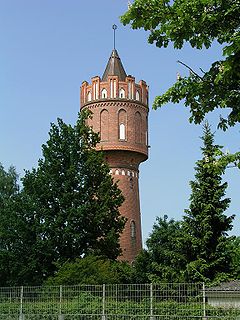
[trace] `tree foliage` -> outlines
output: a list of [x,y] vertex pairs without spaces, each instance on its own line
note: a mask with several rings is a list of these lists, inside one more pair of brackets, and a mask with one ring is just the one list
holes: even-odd
[[164,93],[156,98],[154,104],[155,109],[168,102],[178,103],[180,100],[185,99],[185,105],[189,107],[191,114],[190,121],[196,123],[201,123],[207,113],[218,108],[222,108],[230,110],[227,116],[221,116],[219,122],[219,127],[225,130],[229,127],[240,121],[240,30],[240,2],[231,0],[224,1],[220,0],[135,0],[131,7],[121,18],[122,21],[125,25],[130,23],[133,29],[141,28],[150,31],[149,42],[154,43],[159,47],[166,47],[172,42],[175,48],[179,49],[183,47],[184,43],[189,43],[194,48],[201,49],[204,47],[209,48],[215,40],[223,47],[223,59],[214,62],[208,71],[201,71],[200,75],[189,67],[190,73],[188,77],[179,78],[177,82]]
[[6,170],[5,172],[4,168],[0,162],[0,208],[2,209],[6,199],[7,200],[8,200],[18,193],[19,189],[18,182],[18,176],[14,167],[12,165],[7,172]]
[[18,180],[18,176],[14,168],[15,167],[10,167],[8,171],[5,171],[3,166],[0,163],[0,283],[5,284],[6,279],[8,279],[14,272],[13,268],[11,268],[12,256],[13,256],[12,247],[12,243],[15,238],[16,240],[16,226],[17,218],[13,211],[13,204],[17,196],[19,191]]
[[240,237],[238,236],[239,237],[234,237],[230,243],[229,244],[230,247],[229,250],[231,253],[231,259],[232,263],[231,267],[232,271],[233,279],[240,279]]
[[225,213],[230,203],[230,199],[225,197],[227,183],[222,181],[222,175],[224,171],[220,172],[217,162],[219,151],[222,147],[214,144],[214,136],[210,129],[209,123],[204,123],[203,145],[202,150],[203,158],[196,163],[195,172],[195,180],[190,182],[192,193],[190,197],[190,205],[183,218],[183,228],[185,235],[185,242],[187,265],[187,275],[188,279],[196,281],[211,281],[217,278],[231,273],[231,259],[229,249],[229,242],[228,233],[232,228],[232,223],[234,216],[227,216]]
[[27,214],[29,208],[28,201],[21,193],[18,181],[18,176],[14,168],[11,166],[7,173],[1,165],[0,172],[1,197],[0,212],[0,286],[10,286],[25,283],[31,274],[31,278],[30,282],[33,283],[38,276],[38,270],[33,262],[32,258],[34,254],[35,232],[34,228],[35,224],[34,218],[31,219]]
[[15,272],[4,279],[6,284],[39,284],[54,273],[57,265],[91,254],[96,254],[114,260],[121,252],[119,242],[119,237],[124,227],[125,219],[120,216],[119,208],[123,201],[123,196],[109,173],[109,167],[105,162],[102,153],[95,150],[96,144],[99,140],[99,136],[95,133],[85,124],[88,114],[82,113],[79,117],[75,126],[65,124],[62,120],[58,119],[57,124],[51,124],[48,142],[42,146],[43,156],[39,161],[37,168],[26,172],[22,180],[23,188],[13,199],[9,204],[8,212],[5,213],[5,220],[0,221],[0,228],[3,232],[3,243],[0,249],[0,256],[7,254],[12,265],[10,269]]
[[118,209],[123,200],[121,192],[113,182],[109,172],[109,168],[103,159],[103,154],[94,149],[99,139],[98,135],[85,125],[85,118],[83,114],[78,120],[76,126],[66,125],[62,120],[58,119],[58,125],[51,124],[50,137],[47,144],[43,145],[43,158],[39,161],[37,169],[31,172],[27,172],[23,180],[24,193],[29,195],[37,207],[36,218],[40,223],[42,228],[42,239],[49,245],[54,248],[56,259],[65,261],[70,258],[78,257],[92,251],[98,251],[110,258],[116,258],[120,252],[118,239],[124,225],[124,220],[120,215]]
[[130,265],[125,262],[115,261],[100,257],[90,255],[83,258],[78,258],[71,262],[65,262],[59,269],[55,275],[47,280],[45,284],[50,285],[69,285],[84,284],[93,285],[102,284],[125,283],[131,283],[131,269]]
[[181,221],[169,220],[167,216],[157,218],[156,222],[153,227],[153,230],[146,242],[147,249],[142,251],[137,258],[134,267],[133,273],[136,278],[149,282],[179,282],[183,281],[200,282],[217,282],[231,278],[239,277],[239,240],[228,236],[228,233],[231,229],[234,216],[227,216],[225,212],[228,208],[231,200],[225,196],[227,186],[227,182],[222,182],[222,176],[226,168],[226,164],[234,159],[232,155],[223,155],[221,146],[214,144],[214,135],[211,131],[210,127],[206,121],[203,127],[204,132],[203,135],[202,159],[196,162],[195,172],[195,180],[190,182],[192,192],[190,198],[190,204]]
[[152,232],[146,242],[147,248],[137,258],[134,267],[134,274],[136,275],[145,282],[176,282],[183,281],[183,272],[185,264],[185,257],[183,252],[182,241],[183,237],[181,223],[172,219],[168,220],[168,218],[165,214],[163,218],[157,217],[155,224],[154,223]]
[[152,262],[152,273],[151,278],[159,281],[170,282],[182,281],[182,271],[184,264],[185,259],[182,250],[182,239],[183,237],[180,222],[176,221],[173,219],[168,220],[168,218],[166,215],[162,218],[157,218],[157,223],[154,224],[152,233],[146,243],[151,257]]
[[151,265],[150,254],[147,249],[142,249],[138,254],[132,266],[132,272],[133,282],[136,283],[148,283],[152,282],[151,276],[152,270]]

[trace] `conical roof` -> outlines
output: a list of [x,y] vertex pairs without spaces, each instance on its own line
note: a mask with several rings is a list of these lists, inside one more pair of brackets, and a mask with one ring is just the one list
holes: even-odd
[[115,48],[112,52],[105,70],[103,75],[102,77],[102,81],[107,81],[107,77],[110,75],[113,75],[118,76],[120,81],[125,81],[125,79],[127,75],[125,71],[120,58],[116,49]]

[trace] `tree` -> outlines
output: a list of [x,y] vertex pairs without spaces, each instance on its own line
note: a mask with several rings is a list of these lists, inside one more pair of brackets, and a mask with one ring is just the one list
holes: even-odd
[[59,269],[55,275],[47,280],[45,284],[50,285],[71,285],[82,284],[93,285],[102,284],[125,283],[131,283],[131,267],[127,262],[114,261],[101,257],[90,255],[83,258],[78,258],[71,262],[65,262]]
[[150,31],[149,42],[154,43],[159,47],[167,47],[172,41],[175,48],[181,49],[186,41],[194,48],[201,49],[204,47],[209,48],[214,41],[216,41],[223,46],[223,53],[224,59],[213,62],[211,68],[205,72],[201,70],[201,74],[197,73],[184,63],[180,62],[186,66],[190,71],[190,76],[181,78],[161,96],[156,97],[154,104],[155,109],[168,102],[178,103],[180,100],[185,99],[185,105],[189,107],[191,114],[190,121],[196,123],[201,123],[207,113],[217,108],[223,108],[230,110],[226,118],[221,116],[219,123],[219,127],[225,130],[229,127],[240,121],[240,33],[239,29],[240,21],[240,5],[239,1],[228,0],[224,1],[220,0],[176,0],[172,1],[168,0],[135,0],[127,12],[121,18],[124,25],[131,23],[133,29],[142,28]]
[[133,283],[148,283],[152,282],[151,276],[151,265],[150,254],[148,250],[146,249],[142,249],[137,255],[133,265],[132,266],[132,271]]
[[172,219],[168,220],[168,218],[165,214],[163,218],[157,217],[156,222],[153,226],[153,230],[146,242],[147,250],[143,251],[137,258],[134,266],[135,274],[140,275],[140,278],[144,278],[141,270],[145,271],[145,280],[153,282],[175,282],[183,280],[183,272],[185,265],[185,258],[182,249],[182,240],[183,236],[181,227],[181,223]]
[[183,228],[185,235],[185,248],[187,264],[187,275],[188,280],[197,281],[211,281],[224,278],[231,273],[231,258],[228,234],[232,227],[232,223],[234,216],[226,216],[225,212],[230,203],[230,198],[224,198],[227,186],[226,182],[222,183],[222,175],[224,172],[224,168],[218,165],[218,158],[221,153],[221,146],[214,144],[214,136],[207,122],[204,124],[203,145],[202,149],[203,158],[196,163],[196,167],[195,180],[190,182],[192,193],[190,197],[190,204],[189,209],[185,210],[185,214],[183,218]]
[[75,126],[67,125],[59,118],[57,126],[52,123],[47,144],[43,145],[43,158],[39,161],[37,169],[26,173],[23,182],[24,193],[28,195],[36,205],[36,219],[40,222],[41,232],[41,239],[47,247],[51,247],[56,261],[64,261],[78,257],[82,255],[94,252],[105,256],[114,259],[120,254],[119,236],[124,226],[124,221],[118,210],[123,201],[121,192],[113,181],[109,173],[109,167],[104,161],[102,153],[95,150],[96,143],[99,142],[99,136],[95,133],[85,123],[87,115],[82,113]]
[[215,282],[239,276],[239,239],[227,236],[232,227],[233,215],[228,217],[225,213],[230,203],[230,199],[225,197],[227,183],[222,183],[222,176],[225,171],[227,163],[233,161],[234,157],[231,155],[223,155],[221,146],[214,144],[214,135],[211,131],[209,124],[206,122],[203,127],[204,128],[202,153],[204,158],[196,162],[196,169],[195,180],[190,182],[192,193],[190,197],[190,205],[188,210],[185,210],[185,214],[182,221],[168,220],[166,214],[163,218],[158,217],[153,227],[153,230],[146,242],[147,248],[139,254],[133,267],[133,274],[136,279],[144,279],[144,282],[179,282],[183,281],[206,282]]
[[[14,168],[15,167],[10,167],[8,171],[5,171],[2,165],[0,165],[0,286],[11,286],[24,283],[28,278],[32,264],[30,262],[29,256],[31,256],[30,251],[32,252],[35,236],[32,229],[30,221],[26,216],[26,205],[29,201],[22,197],[18,181],[18,176]],[[37,277],[36,269],[31,273],[33,278]]]
[[0,210],[2,210],[6,200],[8,200],[18,193],[19,189],[18,182],[18,176],[14,167],[12,165],[7,172],[6,170],[5,172],[4,168],[0,162]]
[[102,153],[95,150],[96,143],[99,142],[99,136],[95,133],[85,123],[89,113],[82,113],[79,117],[75,126],[65,124],[62,120],[58,119],[57,124],[51,124],[48,142],[42,147],[43,157],[39,160],[37,168],[26,172],[22,180],[23,188],[10,204],[5,216],[5,221],[0,221],[0,230],[4,230],[5,226],[10,232],[4,231],[4,250],[8,255],[12,264],[11,273],[6,280],[8,284],[15,285],[21,284],[32,285],[40,284],[57,270],[57,266],[84,256],[95,254],[114,260],[121,252],[119,241],[119,237],[124,227],[125,219],[120,216],[119,208],[123,201],[123,196],[109,173],[109,167],[105,162]]
[[14,167],[10,167],[8,171],[5,171],[3,166],[0,163],[0,285],[5,285],[7,280],[12,272],[10,267],[12,258],[11,247],[12,242],[15,237],[14,228],[11,227],[16,223],[16,218],[14,214],[12,214],[12,204],[19,191],[18,180],[18,176]]
[[235,237],[229,242],[230,247],[229,249],[231,253],[232,269],[232,278],[235,279],[240,279],[240,237]]

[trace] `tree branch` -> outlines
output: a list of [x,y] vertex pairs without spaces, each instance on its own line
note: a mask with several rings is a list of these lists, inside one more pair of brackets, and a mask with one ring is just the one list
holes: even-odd
[[187,68],[195,75],[200,79],[203,81],[203,78],[196,73],[193,69],[181,61],[179,60],[176,61],[181,64]]

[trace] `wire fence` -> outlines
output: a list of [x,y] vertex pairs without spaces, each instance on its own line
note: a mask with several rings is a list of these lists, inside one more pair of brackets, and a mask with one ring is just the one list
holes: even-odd
[[131,320],[135,319],[144,320],[178,320],[195,320],[199,319],[204,320],[222,319],[227,320],[240,320],[240,289],[225,290],[206,288],[204,284],[191,284],[187,283],[175,284],[163,283],[161,284],[132,284],[90,285],[43,287],[26,287],[0,288],[0,320],[81,320],[86,319],[97,320]]

